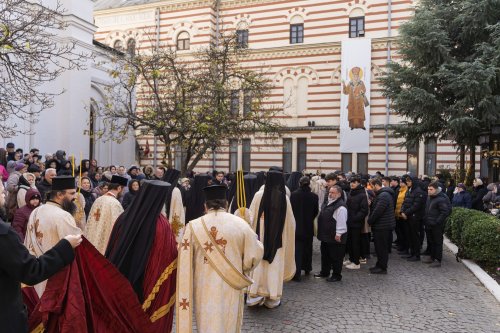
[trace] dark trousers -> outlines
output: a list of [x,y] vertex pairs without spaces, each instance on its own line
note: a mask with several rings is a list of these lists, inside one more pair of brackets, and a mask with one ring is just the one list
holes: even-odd
[[296,274],[300,275],[302,270],[309,272],[312,270],[312,245],[313,241],[312,237],[304,240],[295,240],[295,254],[296,270]]
[[398,247],[400,251],[408,251],[409,249],[409,237],[410,235],[409,220],[399,219],[395,222],[398,224],[399,222],[401,233],[401,240],[398,244]]
[[413,217],[411,217],[406,221],[408,221],[409,229],[409,243],[410,251],[411,255],[419,257],[420,255],[420,250],[421,246],[420,235],[421,220],[417,219]]
[[361,258],[365,259],[370,257],[370,242],[371,234],[369,233],[361,233],[361,237],[360,246],[361,250],[360,255]]
[[377,255],[377,261],[376,266],[382,269],[387,270],[388,260],[388,248],[387,243],[388,245],[389,235],[393,232],[388,230],[372,230],[372,234],[374,239],[375,251]]
[[[335,242],[332,243],[327,243],[329,260],[330,260],[332,269],[332,276],[338,279],[342,279],[341,271],[342,273],[343,261],[345,254],[346,244]],[[328,274],[329,276],[329,271]]]
[[347,250],[349,255],[349,259],[352,263],[359,264],[360,255],[361,251],[361,228],[351,227],[348,228],[347,241]]
[[442,261],[443,245],[443,236],[444,228],[440,224],[435,226],[426,226],[427,246],[433,260]]
[[325,276],[329,275],[332,268],[332,264],[330,260],[329,254],[328,243],[321,241],[320,245],[321,261],[321,271],[320,273]]
[[309,237],[307,237],[304,241],[304,248],[302,264],[302,269],[306,272],[311,272],[312,270],[312,265],[313,245],[313,236]]

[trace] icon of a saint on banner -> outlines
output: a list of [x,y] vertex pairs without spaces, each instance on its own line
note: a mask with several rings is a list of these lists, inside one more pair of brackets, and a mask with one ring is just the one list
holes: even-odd
[[366,130],[364,123],[365,119],[365,107],[369,106],[369,102],[366,96],[366,88],[364,83],[361,79],[363,76],[363,70],[359,67],[353,67],[349,72],[350,81],[347,85],[344,80],[342,80],[343,94],[348,95],[348,103],[347,107],[348,111],[348,119],[350,130],[359,129]]

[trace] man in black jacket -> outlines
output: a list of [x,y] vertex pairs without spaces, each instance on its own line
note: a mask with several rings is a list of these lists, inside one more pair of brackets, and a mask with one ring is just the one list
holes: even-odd
[[429,184],[428,189],[428,196],[425,213],[425,223],[427,239],[427,247],[431,254],[430,257],[423,257],[422,262],[429,263],[431,267],[440,267],[441,265],[443,248],[443,233],[446,219],[450,215],[452,208],[449,198],[442,190],[439,183],[436,181]]
[[361,232],[362,228],[364,224],[366,216],[368,215],[368,199],[365,190],[361,185],[361,179],[358,177],[352,177],[350,184],[351,189],[348,195],[347,202],[346,202],[348,213],[348,218],[347,223],[348,227],[347,244],[347,250],[349,254],[349,261],[345,263],[347,269],[360,269]]
[[312,269],[312,250],[314,231],[314,226],[313,222],[317,215],[319,210],[318,203],[318,196],[314,193],[311,192],[309,177],[305,176],[299,179],[299,188],[295,191],[291,193],[290,200],[296,222],[295,243],[295,251],[296,273],[293,279],[295,281],[301,281],[301,271],[304,270],[307,276]]
[[368,222],[371,227],[372,234],[374,239],[375,250],[377,255],[377,264],[373,267],[369,269],[372,274],[387,274],[388,256],[388,243],[390,235],[395,227],[395,220],[393,198],[393,190],[389,187],[382,187],[382,183],[380,179],[371,179],[370,183],[374,189],[376,196],[376,198],[372,205],[371,213]]
[[[80,235],[69,235],[60,241],[50,250],[38,258],[30,254],[28,250],[21,242],[18,234],[7,224],[0,220],[0,331],[4,332],[21,333],[28,332],[28,323],[27,312],[23,302],[20,283],[30,285],[34,285],[47,279],[56,273],[72,261],[74,257],[74,253],[73,249],[81,243],[82,239]],[[4,202],[3,185],[0,185],[0,206],[3,206]]]
[[[341,273],[343,260],[345,253],[345,247],[347,239],[347,211],[342,196],[343,191],[340,186],[336,185],[329,188],[328,203],[322,207],[318,220],[318,238],[321,242],[321,253],[322,257],[321,264],[321,272],[314,276],[318,278],[326,278],[330,282],[336,282],[341,281],[342,277]],[[322,256],[327,256],[326,261]],[[332,270],[333,274],[329,277]]]
[[421,224],[423,224],[423,219],[425,211],[426,195],[419,182],[418,179],[414,179],[410,176],[407,176],[402,179],[406,184],[408,188],[401,210],[401,218],[405,221],[402,223],[408,223],[408,228],[406,228],[408,233],[407,238],[409,240],[410,254],[402,257],[408,258],[408,261],[420,261],[420,250],[421,246],[420,233]]

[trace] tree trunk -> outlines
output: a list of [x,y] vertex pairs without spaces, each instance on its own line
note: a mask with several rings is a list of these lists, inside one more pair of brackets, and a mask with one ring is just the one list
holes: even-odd
[[470,147],[469,154],[469,159],[470,165],[467,171],[466,184],[468,186],[472,186],[473,181],[475,177],[475,173],[476,155],[476,145],[472,144],[468,147]]
[[460,145],[459,150],[460,157],[459,163],[458,178],[457,182],[463,182],[465,177],[465,145]]

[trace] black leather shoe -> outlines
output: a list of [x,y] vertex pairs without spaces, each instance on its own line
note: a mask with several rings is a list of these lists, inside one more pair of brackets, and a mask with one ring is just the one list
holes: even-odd
[[370,272],[374,270],[379,269],[377,266],[374,266],[369,268]]
[[409,252],[406,250],[398,250],[398,255],[409,255]]
[[372,274],[387,274],[387,270],[382,269],[378,267],[374,268],[376,269],[370,270],[371,275]]
[[418,256],[419,257],[415,256],[411,256],[413,257],[407,258],[407,261],[412,262],[420,261],[420,257]]
[[296,282],[300,282],[301,280],[301,276],[296,274],[292,279],[292,280]]
[[316,273],[318,274],[314,274],[314,277],[317,278],[328,278],[329,276],[330,275],[325,275],[321,273]]
[[305,274],[306,276],[310,274],[310,271],[307,271],[306,269]]
[[409,254],[405,255],[401,255],[401,258],[406,259],[413,257],[413,255]]
[[333,277],[334,276],[327,278],[326,281],[331,282],[340,282],[341,280],[341,278]]

